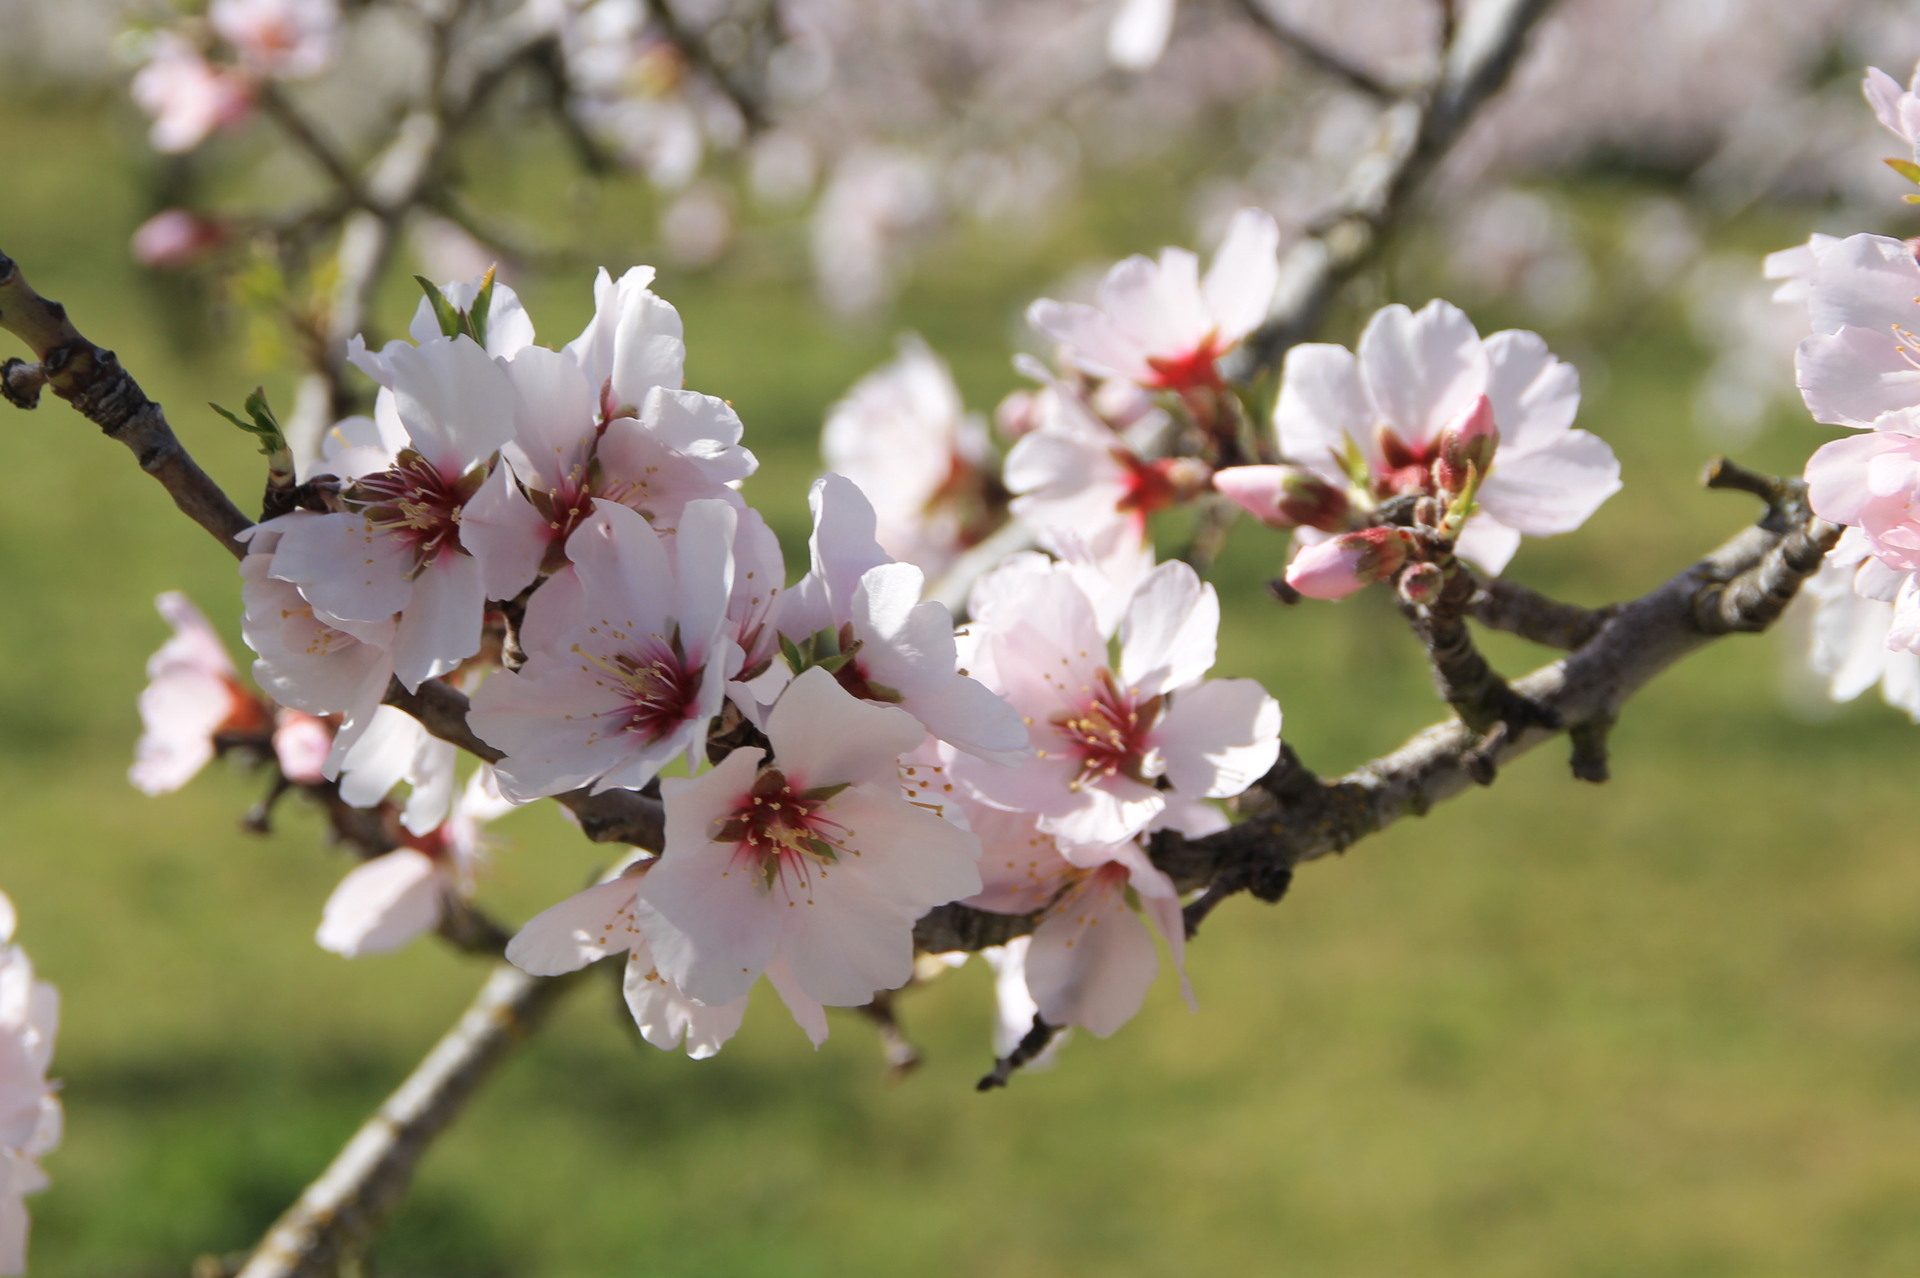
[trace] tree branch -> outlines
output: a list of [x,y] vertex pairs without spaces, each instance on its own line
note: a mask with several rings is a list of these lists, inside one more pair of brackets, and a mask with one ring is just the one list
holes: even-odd
[[480,1086],[565,992],[577,984],[578,975],[536,979],[503,962],[497,966],[468,1008],[400,1086],[360,1128],[332,1162],[270,1230],[238,1273],[240,1278],[330,1278],[356,1259],[388,1212],[406,1192],[419,1161],[435,1137],[461,1114]]
[[1315,330],[1338,287],[1377,254],[1387,234],[1409,202],[1411,194],[1464,133],[1481,107],[1506,84],[1531,32],[1555,0],[1492,0],[1475,8],[1449,41],[1440,78],[1425,101],[1403,101],[1388,111],[1382,144],[1353,167],[1346,196],[1317,232],[1296,244],[1282,260],[1282,287],[1266,322],[1244,342],[1237,375],[1248,381],[1278,366],[1286,351]]
[[1256,25],[1301,61],[1344,82],[1350,87],[1379,100],[1390,102],[1401,96],[1401,90],[1340,53],[1330,48],[1273,11],[1263,0],[1234,0],[1238,8]]
[[8,399],[23,408],[32,408],[44,386],[133,452],[141,467],[164,487],[181,511],[211,534],[231,554],[239,558],[244,549],[234,538],[252,524],[181,446],[160,406],[149,398],[113,353],[85,339],[69,320],[64,307],[37,294],[13,260],[0,251],[0,326],[20,338],[36,356],[35,364],[10,358],[0,370]]

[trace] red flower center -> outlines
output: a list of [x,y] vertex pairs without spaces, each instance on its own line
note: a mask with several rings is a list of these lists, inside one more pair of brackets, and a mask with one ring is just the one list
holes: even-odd
[[716,822],[713,841],[736,846],[735,865],[743,864],[760,875],[769,890],[776,881],[786,887],[790,897],[809,893],[816,870],[822,875],[849,850],[845,845],[848,829],[823,814],[826,803],[843,785],[798,792],[778,768],[762,768],[744,800],[732,813]]
[[1069,752],[1079,760],[1079,770],[1072,784],[1075,789],[1120,775],[1145,783],[1144,762],[1150,747],[1149,736],[1161,713],[1162,697],[1136,702],[1132,691],[1119,686],[1108,668],[1099,669],[1090,698],[1078,709],[1057,715],[1051,721],[1066,741]]
[[463,551],[459,541],[459,527],[463,508],[485,477],[480,473],[450,480],[417,451],[403,449],[390,469],[358,479],[342,496],[348,508],[362,513],[376,529],[401,538],[413,549],[417,569],[436,560],[443,553]]

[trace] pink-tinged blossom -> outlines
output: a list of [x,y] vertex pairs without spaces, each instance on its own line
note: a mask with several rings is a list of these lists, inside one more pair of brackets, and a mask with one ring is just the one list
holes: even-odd
[[1897,413],[1881,419],[1881,427],[1828,442],[1812,455],[1806,469],[1809,504],[1821,518],[1858,528],[1871,552],[1885,567],[1906,575],[1920,570],[1920,423],[1912,413]]
[[635,414],[649,392],[656,387],[679,389],[684,383],[685,348],[683,326],[676,309],[650,290],[656,271],[648,265],[630,268],[616,281],[602,268],[595,281],[595,313],[584,330],[566,349],[587,376],[606,420]]
[[1819,422],[1856,428],[1870,427],[1885,414],[1920,406],[1920,266],[1912,246],[1900,240],[1865,234],[1850,236],[1817,252],[1806,300],[1812,334],[1801,342],[1796,355],[1797,381],[1810,414]]
[[154,42],[147,62],[133,78],[131,90],[135,103],[153,119],[148,141],[156,150],[166,153],[182,153],[194,149],[216,131],[238,127],[252,113],[255,88],[242,72],[213,66],[188,42],[172,34],[161,34]]
[[1578,373],[1551,354],[1538,334],[1509,329],[1482,340],[1465,314],[1446,302],[1433,301],[1416,313],[1395,303],[1371,319],[1354,352],[1332,344],[1307,343],[1289,350],[1273,419],[1284,458],[1346,488],[1355,507],[1364,511],[1392,498],[1441,492],[1435,469],[1446,434],[1489,409],[1498,441],[1478,489],[1477,506],[1458,541],[1458,553],[1492,573],[1507,566],[1523,535],[1546,536],[1573,531],[1620,487],[1618,462],[1604,441],[1572,426],[1579,400]]
[[766,720],[772,756],[757,748],[737,749],[699,778],[664,780],[665,851],[642,885],[636,917],[661,974],[685,993],[712,1007],[742,997],[762,971],[783,960],[796,987],[814,1002],[831,1006],[864,1005],[876,991],[901,987],[913,974],[912,925],[931,908],[978,892],[977,842],[954,824],[906,800],[898,776],[899,759],[922,743],[924,730],[905,712],[852,698],[824,669],[811,668],[788,685]]
[[1405,563],[1411,543],[1407,530],[1389,527],[1376,527],[1346,533],[1303,547],[1288,565],[1285,582],[1304,597],[1334,601],[1351,595],[1367,585],[1390,578]]
[[181,593],[167,592],[156,599],[156,607],[175,632],[147,662],[148,684],[138,699],[143,728],[129,776],[135,787],[152,796],[180,789],[215,756],[219,738],[227,735],[261,737],[271,732],[273,721],[270,709],[240,684],[237,671],[222,641],[201,612]]
[[1828,694],[1835,701],[1851,701],[1877,684],[1885,701],[1920,723],[1920,654],[1910,646],[1920,618],[1920,585],[1911,574],[1899,574],[1874,559],[1860,530],[1851,528],[1804,589],[1813,604],[1809,664],[1826,682]]
[[1805,304],[1810,297],[1813,279],[1818,271],[1820,262],[1828,250],[1841,242],[1837,237],[1815,233],[1803,244],[1769,253],[1763,260],[1763,278],[1778,282],[1772,296],[1773,301]]
[[516,431],[503,453],[523,489],[511,489],[502,508],[485,513],[487,545],[499,541],[502,555],[527,548],[530,533],[550,570],[563,566],[565,541],[601,498],[637,510],[662,532],[672,530],[689,502],[713,499],[739,502],[732,486],[752,474],[758,462],[740,443],[744,427],[730,406],[718,398],[664,385],[648,386],[624,415],[602,422],[594,379],[567,353],[528,346],[506,365],[513,388]]
[[814,518],[810,573],[782,596],[775,616],[778,632],[798,646],[826,632],[834,651],[847,657],[834,672],[842,687],[865,700],[900,707],[941,740],[971,754],[1011,761],[1023,755],[1026,736],[1016,714],[999,698],[960,670],[951,614],[943,604],[920,601],[925,578],[916,566],[892,562],[877,542],[874,510],[856,485],[839,475],[827,475],[815,483],[809,496]]
[[1114,65],[1129,71],[1142,71],[1159,62],[1171,35],[1176,9],[1176,0],[1119,0],[1108,34],[1108,54]]
[[[627,1006],[644,1040],[668,1052],[683,1046],[690,1059],[710,1058],[734,1035],[742,1020],[749,1000],[743,995],[712,1007],[689,998],[659,971],[648,943],[636,921],[636,902],[643,876],[659,862],[643,858],[626,867],[619,876],[582,891],[535,916],[509,943],[506,957],[522,969],[536,976],[558,976],[611,956],[626,955],[622,986]],[[769,979],[797,1022],[817,1047],[826,1038],[828,1028],[823,1008],[799,990],[783,960],[776,960],[766,968]]]
[[295,584],[314,609],[334,622],[368,623],[398,617],[393,640],[394,674],[409,688],[450,671],[479,650],[486,600],[512,598],[531,581],[539,563],[523,539],[467,535],[468,514],[480,521],[512,502],[511,478],[504,467],[492,466],[495,451],[514,437],[513,393],[504,370],[467,336],[436,339],[416,347],[393,343],[384,356],[393,375],[392,410],[405,432],[405,444],[382,467],[347,476],[339,498],[344,510],[286,524],[276,548],[271,575]]
[[1253,208],[1237,212],[1203,280],[1195,254],[1182,249],[1164,248],[1158,261],[1136,255],[1113,266],[1101,284],[1096,305],[1039,300],[1028,310],[1029,323],[1061,345],[1064,356],[1074,366],[1097,376],[1123,378],[1145,388],[1182,391],[1219,386],[1218,358],[1235,348],[1264,318],[1279,283],[1278,228],[1271,216]]
[[60,1144],[64,1119],[54,1085],[47,1077],[58,1023],[58,997],[51,984],[37,979],[27,955],[13,941],[17,917],[10,899],[0,892],[0,1274],[17,1275],[26,1273],[28,1218],[23,1199],[48,1185],[38,1161]]
[[1041,533],[1071,532],[1099,558],[1132,554],[1145,544],[1148,516],[1192,496],[1205,482],[1204,468],[1196,472],[1191,463],[1175,459],[1147,460],[1139,456],[1071,391],[1057,384],[1041,390],[1036,408],[1038,427],[1018,440],[1006,458],[1002,479],[1013,496],[1010,508],[1015,517]]
[[325,905],[315,941],[325,950],[350,958],[393,951],[440,925],[450,898],[464,898],[472,893],[474,874],[487,852],[482,826],[512,808],[499,793],[490,770],[484,766],[476,772],[442,824],[423,835],[410,836],[405,845],[363,862],[343,878]]
[[252,669],[255,682],[281,705],[317,716],[338,716],[342,722],[334,738],[335,758],[346,753],[371,722],[386,692],[393,673],[391,643],[395,628],[392,618],[370,623],[350,623],[321,618],[293,585],[273,576],[274,549],[284,529],[300,521],[323,517],[299,512],[256,527],[249,537],[249,552],[241,564],[244,640],[257,656]]
[[411,716],[393,706],[379,705],[365,730],[349,748],[335,755],[329,774],[337,779],[340,797],[352,807],[371,808],[385,800],[403,783],[410,789],[401,811],[402,826],[411,833],[424,835],[445,822],[454,796],[457,747],[436,737]]
[[[737,514],[726,502],[697,502],[689,506],[670,545],[636,512],[604,500],[568,544],[573,578],[549,581],[529,600],[527,632],[536,637],[520,670],[494,674],[475,695],[469,722],[475,733],[505,754],[497,766],[503,792],[520,801],[590,785],[596,790],[643,787],[678,755],[697,761],[705,746],[708,725],[721,708],[728,678],[739,670],[740,651],[731,638],[726,609],[733,589],[732,547]],[[543,615],[556,606],[567,614],[559,621]]]
[[277,764],[283,776],[295,785],[313,785],[325,780],[327,763],[333,748],[334,729],[323,719],[301,711],[282,708],[276,715],[271,742]]
[[[982,893],[964,902],[974,908],[1006,913],[1045,911],[1029,942],[1017,955],[1033,1009],[1054,1026],[1080,1026],[1104,1038],[1137,1013],[1160,966],[1151,932],[1158,931],[1166,943],[1189,1006],[1194,1000],[1184,972],[1184,926],[1177,887],[1132,840],[1104,847],[1062,845],[1028,813],[1006,813],[973,806],[968,819],[981,845]],[[1181,804],[1175,815],[1195,818],[1190,833],[1218,827],[1218,815],[1209,807]]]
[[1119,662],[1109,662],[1109,633],[1100,626],[1093,602],[1069,572],[1023,573],[1006,583],[990,613],[977,619],[973,671],[1022,715],[1032,736],[1033,757],[1012,768],[956,757],[954,773],[990,806],[1035,814],[1041,827],[1067,845],[1108,846],[1127,841],[1161,818],[1171,804],[1240,794],[1270,767],[1278,756],[1281,714],[1277,703],[1251,680],[1204,680],[1214,661],[1220,607],[1213,589],[1181,562],[1161,564],[1134,591],[1118,624]]
[[244,65],[260,75],[288,79],[311,77],[325,70],[333,55],[339,16],[337,0],[214,0],[208,9],[208,19],[216,34],[234,48]]
[[160,270],[185,268],[201,260],[227,241],[231,230],[226,223],[185,209],[174,208],[161,211],[144,222],[134,231],[130,244],[132,254],[136,262],[147,268]]
[[967,413],[948,367],[917,337],[902,338],[896,359],[862,379],[829,412],[821,440],[825,467],[855,482],[876,509],[878,542],[892,557],[936,576],[946,569],[971,538],[980,520],[988,454],[984,422]]
[[1914,158],[1920,159],[1920,67],[1916,67],[1908,86],[1904,90],[1894,78],[1878,68],[1869,68],[1862,85],[1863,93],[1880,123],[1904,143]]

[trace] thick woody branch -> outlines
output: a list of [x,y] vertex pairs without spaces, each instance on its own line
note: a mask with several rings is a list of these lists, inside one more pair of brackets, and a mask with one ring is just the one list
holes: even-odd
[[239,1278],[331,1278],[356,1261],[382,1220],[407,1190],[418,1163],[436,1136],[459,1116],[484,1081],[567,990],[576,985],[576,976],[535,979],[504,963],[496,967],[471,1005],[393,1094],[370,1117],[326,1169],[279,1220],[239,1271]]
[[150,399],[111,351],[93,344],[78,332],[60,304],[41,297],[26,280],[15,261],[0,252],[0,326],[21,339],[35,355],[34,364],[9,359],[2,375],[9,400],[22,407],[33,407],[41,387],[50,390],[135,454],[142,469],[155,478],[188,516],[214,536],[236,558],[244,549],[233,539],[252,523],[200,468],[177,440],[160,406]]
[[1497,577],[1479,582],[1466,607],[1473,620],[1490,629],[1510,633],[1544,646],[1572,652],[1594,637],[1609,618],[1610,609],[1590,609],[1552,599],[1504,578]]
[[[1575,765],[1595,770],[1606,729],[1633,695],[1664,670],[1727,632],[1765,628],[1820,562],[1813,548],[1830,544],[1834,533],[1821,521],[1806,518],[1791,528],[1750,527],[1648,594],[1614,607],[1593,637],[1576,651],[1512,683],[1512,692],[1579,732]],[[1399,748],[1330,782],[1292,787],[1284,800],[1219,833],[1191,840],[1165,832],[1155,839],[1154,860],[1184,890],[1258,880],[1278,882],[1279,873],[1336,853],[1405,817],[1423,815],[1435,805],[1472,788],[1481,763],[1499,768],[1569,729],[1536,722],[1506,731],[1490,747],[1486,735],[1455,718],[1418,733]],[[928,950],[972,949],[1001,944],[1033,930],[1037,916],[992,916],[950,905],[932,913],[916,928],[916,940]]]

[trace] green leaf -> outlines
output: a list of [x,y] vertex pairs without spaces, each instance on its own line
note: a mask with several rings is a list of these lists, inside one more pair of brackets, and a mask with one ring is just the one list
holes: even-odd
[[795,643],[783,633],[777,637],[781,652],[794,675],[801,673],[808,665],[807,657]]
[[488,323],[497,267],[491,265],[484,275],[482,283],[474,301],[466,316],[468,329],[476,342],[484,349],[487,343]]
[[443,335],[449,337],[455,337],[466,331],[465,320],[435,284],[423,276],[415,275],[414,279],[422,289],[433,311]]
[[847,789],[853,783],[847,782],[819,786],[802,792],[799,796],[802,799],[814,802],[826,802]]

